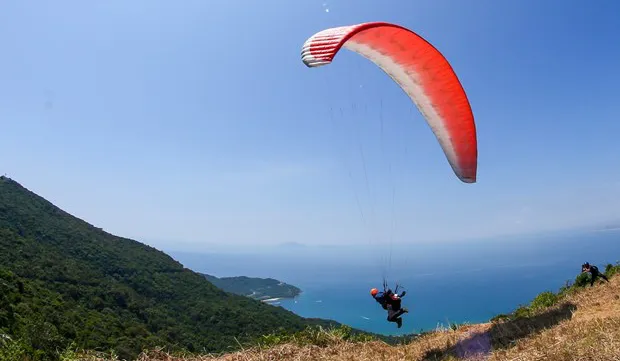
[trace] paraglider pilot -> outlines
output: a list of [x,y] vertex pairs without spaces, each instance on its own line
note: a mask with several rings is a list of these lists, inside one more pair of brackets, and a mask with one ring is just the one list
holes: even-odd
[[409,311],[405,308],[401,308],[401,298],[406,295],[406,291],[403,291],[400,295],[394,292],[389,288],[383,292],[379,292],[377,288],[373,288],[370,292],[371,296],[380,304],[381,304],[382,308],[388,311],[387,321],[397,323],[399,329],[402,325],[402,320],[401,316]]

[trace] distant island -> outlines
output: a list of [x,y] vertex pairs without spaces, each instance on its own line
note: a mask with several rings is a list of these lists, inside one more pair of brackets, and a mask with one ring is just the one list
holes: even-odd
[[620,223],[616,224],[607,225],[602,229],[607,230],[616,230],[620,229]]
[[217,287],[227,292],[245,296],[253,299],[271,303],[283,298],[293,298],[300,294],[301,290],[297,287],[285,283],[272,278],[256,278],[243,276],[229,277],[225,277],[219,278],[212,275],[202,274],[206,279]]

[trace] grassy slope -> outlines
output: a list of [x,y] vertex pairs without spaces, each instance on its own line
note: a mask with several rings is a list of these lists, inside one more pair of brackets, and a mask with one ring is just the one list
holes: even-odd
[[[525,361],[542,360],[555,361],[620,360],[620,275],[612,278],[608,284],[597,283],[593,288],[571,287],[558,294],[546,292],[540,295],[528,306],[521,306],[511,315],[489,323],[453,327],[428,333],[404,345],[392,346],[380,341],[354,342],[344,340],[339,331],[308,335],[311,339],[300,339],[290,338],[284,343],[268,347],[258,347],[221,356],[196,356],[176,357],[156,352],[142,355],[141,361],[213,361],[294,360],[298,361],[357,360],[361,361],[382,359],[403,360],[506,360]],[[611,273],[620,271],[620,266],[616,266]],[[91,358],[87,360],[105,360]]]

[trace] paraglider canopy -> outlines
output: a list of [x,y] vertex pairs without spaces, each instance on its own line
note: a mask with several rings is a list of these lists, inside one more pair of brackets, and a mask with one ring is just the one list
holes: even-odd
[[312,68],[321,66],[331,63],[338,51],[343,47],[355,52],[372,61],[393,79],[405,92],[416,105],[425,118],[441,146],[456,176],[465,183],[475,183],[477,178],[477,137],[473,114],[466,94],[457,76],[444,56],[433,46],[417,34],[401,26],[383,22],[372,22],[354,25],[331,28],[320,31],[307,39],[302,48],[301,57],[305,65]]

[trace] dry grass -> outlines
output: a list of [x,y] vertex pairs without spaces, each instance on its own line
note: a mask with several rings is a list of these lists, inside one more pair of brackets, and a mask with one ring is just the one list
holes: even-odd
[[[536,360],[563,361],[575,360],[620,361],[620,277],[614,277],[609,284],[598,284],[594,288],[582,290],[569,296],[556,306],[541,311],[529,317],[504,322],[463,326],[456,330],[438,331],[421,337],[407,345],[390,346],[382,342],[353,343],[335,340],[329,347],[303,346],[287,344],[265,349],[256,348],[221,356],[183,357],[176,358],[161,352],[151,352],[140,357],[139,361],[314,361],[357,360],[361,361],[382,359],[397,360],[493,360],[532,361]],[[90,361],[105,361],[97,358],[83,358]]]

